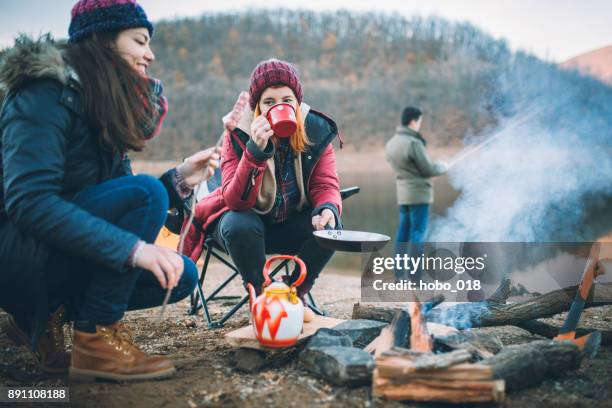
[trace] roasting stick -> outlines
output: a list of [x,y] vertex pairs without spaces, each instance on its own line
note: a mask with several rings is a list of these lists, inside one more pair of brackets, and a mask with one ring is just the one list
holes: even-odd
[[[449,170],[457,164],[473,154],[479,151],[484,147],[500,137],[504,132],[498,132],[498,133],[482,142],[478,144],[473,148],[464,152],[450,162],[448,166]],[[543,111],[543,108],[512,123],[503,130],[507,130],[512,129],[518,126],[523,124],[532,119]]]
[[[193,222],[195,211],[196,200],[201,185],[208,177],[208,171],[209,167],[208,166],[202,170],[202,174],[199,182],[194,189],[191,199],[191,207],[190,215],[187,222],[182,231],[180,236],[178,250],[179,255],[183,253],[184,242],[187,234]],[[157,323],[161,323],[172,291],[172,287],[168,287],[162,305],[160,312],[157,319]]]
[[[191,199],[191,208],[190,215],[187,222],[184,226],[179,239],[178,253],[182,254],[186,236],[193,222],[198,194],[202,183],[209,178],[208,166],[202,170],[200,181],[194,189]],[[224,128],[229,131],[233,131],[237,126],[239,120],[244,112],[249,99],[249,94],[246,92],[241,92],[231,112],[223,118]],[[172,288],[168,287],[160,312],[157,319],[157,324],[162,321],[170,296],[172,292]],[[215,151],[220,147],[216,146],[212,148]]]

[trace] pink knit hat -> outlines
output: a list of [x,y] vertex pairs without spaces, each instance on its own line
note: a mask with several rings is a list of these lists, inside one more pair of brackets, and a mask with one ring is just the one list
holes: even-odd
[[255,68],[251,75],[249,92],[251,108],[254,110],[263,92],[269,87],[275,85],[285,85],[292,89],[296,97],[299,104],[301,104],[303,97],[303,92],[296,67],[291,63],[273,58],[259,63]]

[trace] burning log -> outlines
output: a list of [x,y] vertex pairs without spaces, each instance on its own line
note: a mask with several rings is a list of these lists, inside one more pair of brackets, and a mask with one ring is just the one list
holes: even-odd
[[376,369],[373,376],[373,395],[395,400],[436,401],[461,403],[476,402],[502,401],[505,397],[503,380],[499,381],[493,379],[493,370],[490,366],[466,363],[474,359],[471,351],[463,349],[437,354],[433,354],[433,339],[428,330],[425,320],[423,306],[416,298],[408,305],[411,326],[410,349],[395,347],[380,354],[376,359]]
[[410,316],[411,324],[410,346],[413,351],[430,352],[433,350],[433,340],[427,329],[425,321],[425,317],[421,309],[421,304],[415,296],[413,300],[408,306]]
[[[426,315],[428,321],[452,325],[453,322],[446,321],[446,316],[453,315],[461,316],[466,319],[467,326],[474,327],[480,327],[506,325],[516,325],[522,322],[551,316],[568,310],[575,296],[578,286],[573,286],[545,294],[526,301],[509,304],[496,305],[492,302],[482,302],[462,303],[445,309],[435,308]],[[353,318],[368,319],[384,321],[391,321],[388,316],[392,316],[396,308],[392,308],[357,304],[353,308]],[[593,287],[584,308],[594,307],[603,305],[612,304],[612,283],[596,283]]]
[[[390,307],[378,307],[371,305],[363,305],[359,303],[356,303],[353,308],[353,313],[352,320],[361,319],[361,317],[356,317],[361,314],[368,315],[367,320],[373,320],[385,322],[391,322],[397,312],[405,310],[405,304],[401,305],[397,305]],[[427,312],[434,308],[445,301],[445,298],[441,293],[423,302],[423,310]]]
[[407,312],[402,310],[397,310],[390,324],[382,329],[380,335],[364,348],[364,350],[378,357],[383,352],[397,346],[400,347],[406,345],[410,326],[410,319]]
[[[459,403],[502,401],[505,397],[505,390],[514,391],[537,385],[545,379],[579,368],[583,354],[575,343],[563,341],[538,341],[527,344],[502,348],[496,356],[486,350],[461,348],[447,353],[433,354],[431,340],[419,302],[410,302],[411,336],[411,349],[396,347],[380,354],[376,359],[376,366],[373,377],[373,394],[387,399],[421,401],[433,401]],[[456,346],[464,343],[463,338],[453,342],[452,336],[447,336],[446,343]],[[476,355],[481,358],[490,355],[479,363],[471,364]]]
[[[506,325],[514,325],[524,321],[547,317],[569,310],[579,286],[573,286],[568,288],[558,290],[521,302],[496,306],[490,305],[485,309],[480,309],[473,304],[460,304],[456,306],[458,313],[463,309],[469,318],[473,327],[480,327]],[[612,284],[608,283],[594,284],[584,308],[599,306],[612,303]],[[432,310],[428,316],[428,320],[435,321],[442,321],[440,310]]]
[[[532,333],[538,335],[551,339],[558,335],[560,327],[552,325],[536,320],[530,320],[532,321],[527,321],[516,324],[516,326]],[[612,344],[612,330],[606,330],[598,329],[601,333],[601,345],[608,345]],[[585,328],[580,328],[575,331],[578,338],[592,332],[594,330],[583,329]]]
[[[413,321],[418,322],[419,331],[423,331],[419,328],[423,327],[425,332],[430,331],[437,336],[449,336],[456,333],[456,329],[446,326],[434,323],[429,323],[425,326],[424,318],[419,317],[419,320],[413,320],[405,310],[399,308],[394,310],[394,314],[393,318],[388,326],[382,329],[381,334],[363,349],[376,356],[395,347],[404,347],[408,345],[408,334],[413,333],[411,326]],[[433,308],[444,301],[444,297],[440,294],[421,304],[421,317]]]

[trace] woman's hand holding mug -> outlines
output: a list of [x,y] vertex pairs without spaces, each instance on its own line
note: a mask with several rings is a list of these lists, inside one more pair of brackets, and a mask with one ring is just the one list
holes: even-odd
[[274,132],[270,124],[264,115],[260,115],[254,120],[251,125],[251,137],[252,139],[262,151],[266,148],[268,141],[274,134]]

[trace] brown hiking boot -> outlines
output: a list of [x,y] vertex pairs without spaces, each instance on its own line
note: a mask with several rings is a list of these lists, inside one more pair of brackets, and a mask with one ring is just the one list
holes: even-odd
[[92,381],[97,378],[118,381],[145,380],[163,378],[171,376],[175,371],[173,363],[168,359],[162,356],[148,355],[140,350],[134,343],[129,329],[119,322],[108,326],[96,325],[96,333],[89,333],[84,331],[74,330],[72,357],[70,369],[70,378],[75,380]]
[[[65,348],[65,340],[63,330],[63,326],[65,322],[65,310],[62,305],[56,312],[49,316],[45,333],[40,337],[36,349],[33,353],[39,363],[39,367],[45,372],[49,374],[63,374],[67,373],[70,362],[70,355]],[[9,315],[8,319],[4,320],[1,325],[3,330],[16,344],[25,346],[30,350],[28,337],[24,331],[20,329],[13,317]]]

